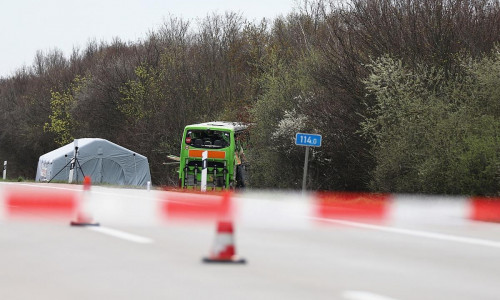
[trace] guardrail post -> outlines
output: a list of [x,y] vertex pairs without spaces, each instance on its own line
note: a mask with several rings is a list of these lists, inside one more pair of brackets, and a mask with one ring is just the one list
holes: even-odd
[[202,165],[201,184],[201,190],[202,192],[206,192],[207,182],[207,165],[208,151],[203,151],[202,154]]

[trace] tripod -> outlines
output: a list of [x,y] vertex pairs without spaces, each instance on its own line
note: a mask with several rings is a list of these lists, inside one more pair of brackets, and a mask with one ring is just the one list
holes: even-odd
[[[83,178],[85,177],[85,174],[84,174],[81,166],[79,161],[77,157],[78,151],[78,146],[75,146],[74,157],[51,178],[48,182],[49,183],[58,175],[69,165],[70,165],[70,177],[71,179],[69,183],[71,183],[72,177],[72,172],[76,166],[78,170],[79,169],[82,174]],[[78,182],[78,172],[77,170],[76,178],[76,182]]]

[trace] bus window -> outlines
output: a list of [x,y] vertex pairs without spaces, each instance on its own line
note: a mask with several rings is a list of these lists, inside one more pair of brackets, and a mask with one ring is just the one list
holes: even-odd
[[185,143],[193,147],[198,148],[219,149],[228,147],[230,144],[230,134],[229,132],[213,130],[190,130],[186,132]]

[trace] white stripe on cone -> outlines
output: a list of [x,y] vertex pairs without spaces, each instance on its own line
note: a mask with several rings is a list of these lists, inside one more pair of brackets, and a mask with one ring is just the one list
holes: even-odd
[[[231,252],[230,247],[233,247],[233,251],[234,250],[234,242],[233,234],[231,233],[218,233],[216,237],[213,249],[210,257],[217,258],[221,257],[221,254],[226,253],[230,250]],[[234,255],[234,251],[233,252],[232,255]]]

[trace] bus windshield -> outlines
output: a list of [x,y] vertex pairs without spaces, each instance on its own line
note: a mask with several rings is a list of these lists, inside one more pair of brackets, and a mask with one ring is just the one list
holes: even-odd
[[216,149],[228,147],[230,144],[230,134],[229,132],[213,130],[188,130],[186,133],[185,142],[186,144],[196,148],[205,148]]

